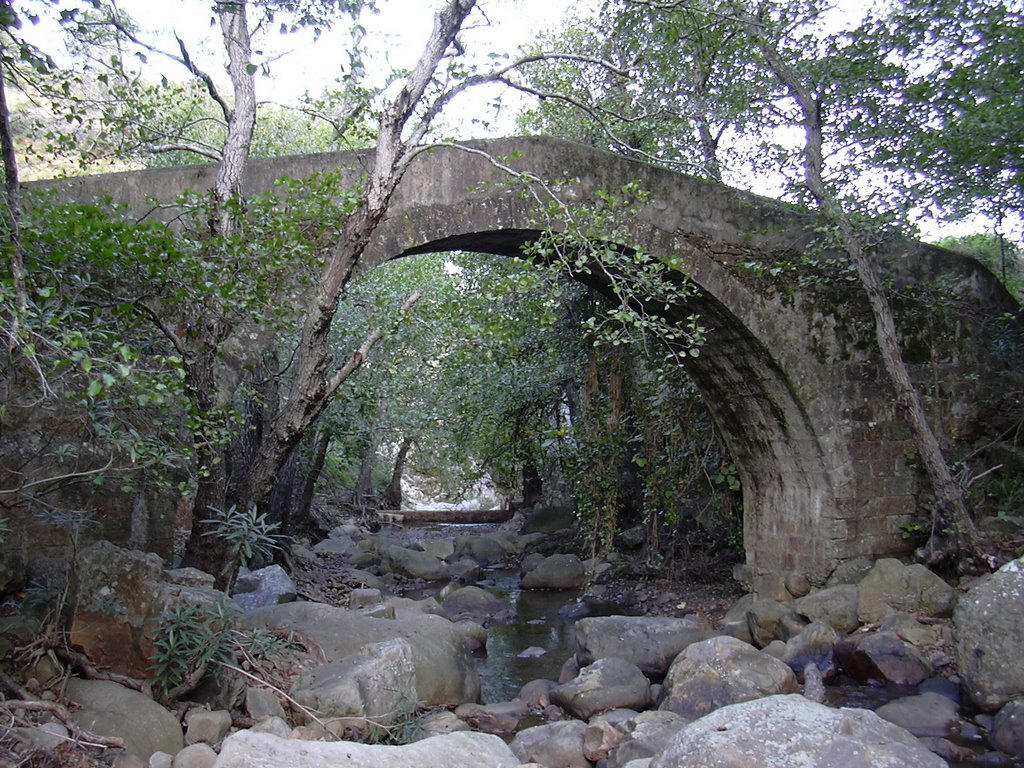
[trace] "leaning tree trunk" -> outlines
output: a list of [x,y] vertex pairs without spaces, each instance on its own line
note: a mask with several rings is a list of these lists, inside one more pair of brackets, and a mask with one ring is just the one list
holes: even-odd
[[397,453],[389,482],[384,492],[384,506],[389,509],[400,509],[402,504],[402,491],[401,482],[404,472],[409,452],[413,443],[413,439],[409,437],[404,437]]
[[[755,39],[769,67],[801,109],[805,134],[804,165],[805,183],[816,200],[823,215],[839,232],[845,249],[855,266],[873,314],[877,341],[886,372],[895,390],[898,403],[910,424],[917,450],[924,464],[935,494],[936,508],[933,520],[935,527],[945,520],[955,551],[971,557],[977,554],[977,531],[965,504],[962,490],[953,478],[901,353],[892,309],[885,294],[879,273],[852,221],[824,183],[823,129],[821,120],[822,104],[785,60],[776,46],[765,36],[763,24],[747,13],[743,19],[748,30]],[[936,560],[942,553],[933,553]]]
[[[436,16],[433,29],[421,56],[391,102],[382,110],[374,159],[362,200],[346,221],[339,241],[323,270],[317,292],[306,315],[297,351],[291,389],[285,406],[263,445],[250,474],[246,500],[258,505],[265,502],[278,470],[327,406],[336,390],[363,362],[382,333],[371,334],[340,368],[336,368],[330,351],[329,335],[342,293],[390,205],[391,198],[418,149],[419,142],[446,101],[442,96],[433,101],[429,90],[439,66],[450,54],[450,49],[464,21],[475,5],[475,0],[449,0]],[[416,296],[406,301],[405,309],[415,301]]]

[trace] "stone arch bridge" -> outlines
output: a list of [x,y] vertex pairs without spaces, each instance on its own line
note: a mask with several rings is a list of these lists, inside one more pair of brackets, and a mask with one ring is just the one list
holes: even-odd
[[[742,480],[748,577],[796,570],[820,582],[841,559],[896,554],[906,549],[901,532],[918,518],[928,486],[913,465],[913,443],[875,350],[872,321],[860,288],[837,266],[777,271],[774,267],[814,256],[815,218],[776,202],[550,137],[469,142],[465,148],[439,147],[422,152],[406,173],[387,217],[361,263],[367,268],[404,255],[459,249],[518,256],[522,245],[537,236],[535,204],[498,164],[547,179],[564,199],[583,204],[599,190],[614,191],[635,180],[651,197],[632,224],[633,243],[658,257],[680,256],[700,291],[696,297],[671,312],[684,316],[696,312],[707,329],[707,343],[700,356],[687,361],[688,372],[704,394]],[[979,263],[917,242],[892,242],[880,250],[879,259],[894,286],[904,352],[929,405],[934,425],[945,445],[977,439],[990,427],[986,404],[1010,363],[1000,356],[993,319],[1020,308]],[[151,209],[150,198],[170,203],[183,191],[211,188],[214,170],[206,166],[155,170],[70,179],[59,183],[66,197],[83,202],[104,194],[140,213]],[[336,167],[355,182],[364,171],[367,154],[356,152],[253,160],[248,173],[247,192],[267,191],[282,176],[299,178]],[[840,273],[839,281],[818,279],[830,269]],[[940,307],[924,298],[941,289]]]

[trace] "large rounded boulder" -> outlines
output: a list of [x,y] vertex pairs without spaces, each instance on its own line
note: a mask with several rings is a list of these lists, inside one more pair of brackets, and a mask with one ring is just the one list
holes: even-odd
[[329,661],[339,660],[360,653],[363,646],[403,637],[410,645],[415,666],[416,688],[419,701],[428,706],[449,706],[477,700],[480,692],[479,674],[461,630],[444,617],[430,614],[415,614],[396,620],[372,618],[353,611],[317,603],[295,602],[261,609],[246,615],[241,623],[248,627],[264,627],[296,632],[318,644]]
[[1024,646],[1024,557],[1006,565],[988,579],[970,589],[959,601],[953,619],[956,647],[957,667],[962,678],[964,690],[974,705],[985,711],[996,711],[1012,699],[1024,698],[1024,664],[1020,663],[1021,650]]
[[577,648],[575,658],[582,667],[602,658],[613,657],[623,658],[635,664],[646,674],[657,679],[664,676],[674,659],[690,644],[707,639],[712,634],[695,621],[688,618],[615,616],[583,618],[574,626]]
[[786,695],[765,698],[724,707],[688,725],[673,737],[663,752],[651,761],[650,768],[746,768],[765,766],[773,768],[846,768],[854,766],[869,766],[873,768],[945,768],[947,762],[931,752],[907,731],[864,709],[834,709],[812,702],[800,695]]
[[337,768],[466,768],[515,768],[521,764],[505,743],[496,736],[481,733],[457,732],[432,737],[402,746],[365,744],[348,741],[297,741],[251,730],[242,730],[227,738],[213,768],[323,768],[328,765]]
[[664,691],[660,707],[691,719],[699,718],[721,707],[762,697],[797,692],[798,686],[795,674],[785,663],[733,637],[721,636],[688,646],[673,662],[664,681]]
[[575,589],[581,587],[586,580],[586,576],[583,564],[575,554],[556,554],[545,558],[541,558],[532,563],[531,567],[522,574],[521,581],[521,588],[531,590],[564,589]]
[[956,593],[946,582],[919,563],[906,565],[893,558],[879,559],[861,582],[858,591],[858,618],[863,623],[877,622],[890,613],[898,612],[923,614],[928,616],[947,617],[952,613],[956,600]]
[[641,710],[646,708],[650,702],[650,682],[635,664],[619,658],[609,657],[600,660],[582,669],[576,678],[555,688],[551,693],[551,701],[581,720],[588,720],[595,714],[617,708]]

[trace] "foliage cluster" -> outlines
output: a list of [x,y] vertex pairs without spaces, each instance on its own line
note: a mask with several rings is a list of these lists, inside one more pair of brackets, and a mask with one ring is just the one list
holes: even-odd
[[239,611],[231,602],[224,600],[213,604],[178,602],[161,614],[153,641],[154,652],[150,661],[154,685],[165,698],[172,701],[192,691],[207,673],[229,674],[243,662],[250,668],[262,662],[272,662],[295,648],[290,640],[260,629],[242,631],[235,626]]

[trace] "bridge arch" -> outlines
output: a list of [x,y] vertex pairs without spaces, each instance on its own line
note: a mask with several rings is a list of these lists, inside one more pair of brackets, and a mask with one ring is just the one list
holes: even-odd
[[[744,535],[749,576],[756,586],[759,577],[796,570],[819,582],[841,561],[852,557],[896,554],[904,548],[900,527],[915,520],[923,487],[909,460],[914,446],[874,349],[872,322],[859,288],[786,283],[741,267],[752,258],[767,263],[801,256],[814,240],[814,217],[769,200],[578,145],[548,138],[477,141],[466,148],[438,147],[422,152],[410,167],[359,266],[366,270],[403,255],[462,249],[515,257],[537,233],[535,205],[508,169],[541,176],[566,201],[580,203],[632,181],[651,196],[631,225],[633,242],[655,256],[681,256],[699,295],[670,311],[684,317],[699,313],[708,341],[700,356],[687,361],[688,373],[702,391],[741,476],[744,501]],[[927,347],[917,378],[927,375],[937,432],[949,436],[977,426],[989,379],[977,318],[953,312],[902,329],[908,340]],[[992,316],[1020,309],[978,263],[917,243],[900,242],[881,255],[890,278],[901,286],[939,278]],[[80,201],[105,193],[139,211],[148,210],[147,197],[170,201],[183,190],[208,187],[213,169],[198,166],[64,181],[64,194]],[[360,152],[252,161],[247,191],[265,191],[281,176],[299,177],[336,167],[356,180],[364,167]]]

